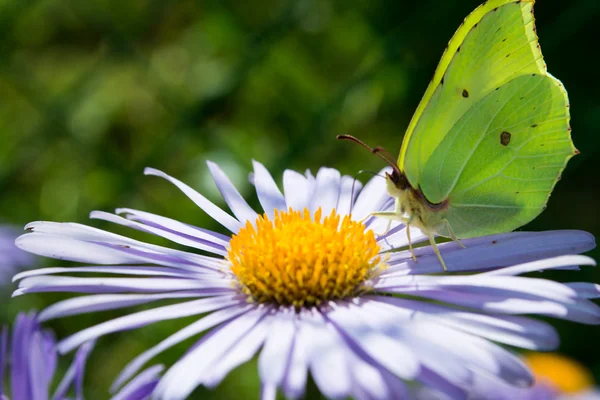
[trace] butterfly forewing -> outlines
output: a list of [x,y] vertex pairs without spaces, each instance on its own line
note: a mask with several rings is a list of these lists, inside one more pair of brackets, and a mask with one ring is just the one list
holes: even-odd
[[537,42],[533,18],[533,1],[502,1],[490,1],[482,5],[468,17],[452,38],[432,81],[413,118],[405,136],[399,160],[400,168],[404,171],[413,187],[418,188],[422,182],[421,175],[432,153],[457,122],[471,107],[497,88],[521,75],[546,74],[546,69]]

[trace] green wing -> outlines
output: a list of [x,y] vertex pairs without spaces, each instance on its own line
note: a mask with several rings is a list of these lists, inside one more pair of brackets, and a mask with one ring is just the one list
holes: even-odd
[[533,0],[491,0],[480,6],[468,16],[450,41],[430,84],[410,123],[404,138],[398,163],[413,187],[418,188],[422,183],[421,174],[432,153],[460,118],[474,105],[496,88],[521,75],[546,74],[546,69],[537,42],[533,14]]
[[566,163],[576,152],[570,137],[568,100],[566,92],[560,82],[550,75],[529,74],[518,77],[494,90],[470,108],[456,123],[430,156],[422,174],[421,188],[427,199],[435,204],[448,198],[449,207],[445,216],[456,235],[461,238],[478,236],[513,230],[535,218],[544,208],[550,193]]

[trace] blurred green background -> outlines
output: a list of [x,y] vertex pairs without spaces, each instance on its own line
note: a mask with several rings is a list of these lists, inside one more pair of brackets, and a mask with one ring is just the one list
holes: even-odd
[[[383,163],[356,145],[335,141],[335,134],[348,133],[397,154],[404,130],[429,81],[445,45],[464,17],[481,2],[477,0],[400,1],[396,0],[269,0],[227,1],[0,0],[0,220],[20,225],[36,219],[88,223],[88,212],[123,207],[137,208],[214,229],[218,228],[184,196],[163,180],[142,176],[143,167],[152,166],[181,179],[222,205],[205,166],[205,160],[217,161],[255,205],[247,178],[252,158],[261,161],[279,178],[285,167],[302,171],[331,165],[352,176],[362,169],[378,171]],[[581,229],[600,234],[598,199],[600,100],[600,80],[597,75],[600,4],[597,0],[539,0],[536,9],[538,35],[550,72],[564,82],[571,99],[573,138],[581,153],[570,162],[549,203],[547,210],[524,230]],[[189,320],[161,324],[104,338],[93,354],[87,376],[88,399],[104,399],[110,382],[130,359]],[[581,360],[600,378],[600,347],[596,344],[599,328],[554,322],[562,336],[561,351]],[[196,391],[201,398],[250,399],[259,397],[255,365],[240,367],[215,392]],[[26,296],[9,302],[11,286],[2,290],[2,323],[10,322],[18,310],[43,307],[65,295]],[[61,337],[121,313],[107,312],[60,320],[50,325]],[[556,273],[543,275],[571,281],[600,281],[600,275],[591,267],[580,273]],[[91,225],[161,243],[156,239],[95,221]],[[157,359],[167,365],[178,359],[190,341]],[[53,261],[40,260],[39,265],[60,265]],[[597,249],[589,254],[600,259]]]

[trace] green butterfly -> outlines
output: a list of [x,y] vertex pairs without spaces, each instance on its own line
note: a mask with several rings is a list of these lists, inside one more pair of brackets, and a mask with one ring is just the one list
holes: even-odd
[[387,190],[395,199],[395,211],[373,214],[392,220],[399,220],[422,231],[427,235],[444,269],[445,265],[434,239],[434,235],[449,237],[460,243],[458,239],[489,235],[513,230],[531,221],[543,210],[550,194],[568,160],[577,153],[570,137],[568,97],[562,83],[548,73],[539,46],[534,24],[533,0],[490,0],[481,5],[467,17],[449,42],[435,73],[406,131],[397,164],[392,161],[394,171],[387,175]]

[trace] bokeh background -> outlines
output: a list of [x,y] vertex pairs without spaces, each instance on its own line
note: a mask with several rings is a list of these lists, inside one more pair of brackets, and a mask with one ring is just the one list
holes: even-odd
[[[349,133],[397,154],[403,132],[429,81],[446,44],[459,23],[481,0],[358,0],[228,0],[178,1],[156,0],[0,0],[0,220],[20,226],[32,220],[74,221],[87,223],[90,210],[111,210],[121,206],[141,209],[217,230],[216,226],[183,195],[165,181],[141,175],[144,167],[153,166],[181,179],[222,204],[205,166],[205,160],[217,161],[246,195],[253,193],[247,179],[253,158],[262,162],[278,177],[286,167],[302,171],[331,165],[352,176],[360,170],[378,171],[383,163],[360,147],[335,140],[335,134]],[[549,203],[547,210],[523,230],[582,229],[599,234],[600,87],[597,69],[600,33],[600,3],[596,0],[539,0],[536,9],[538,33],[549,71],[563,81],[570,95],[574,141],[582,153],[570,162]],[[105,399],[109,383],[130,359],[189,320],[159,324],[101,339],[90,361],[86,382],[88,399]],[[562,336],[561,351],[582,361],[600,379],[600,328],[555,322]],[[251,363],[236,370],[215,392],[197,390],[197,398],[252,399],[259,396],[255,365]],[[56,295],[28,296],[9,300],[13,286],[7,283],[0,291],[0,322],[9,323],[19,310],[39,309],[64,296]],[[109,312],[62,319],[49,325],[62,337],[119,313]],[[600,274],[590,267],[580,273],[543,274],[561,280],[600,282]],[[91,220],[92,225],[160,243],[154,238]],[[188,342],[157,359],[168,365],[184,352]],[[60,265],[50,260],[39,260],[37,265]],[[599,259],[599,250],[589,253]]]

